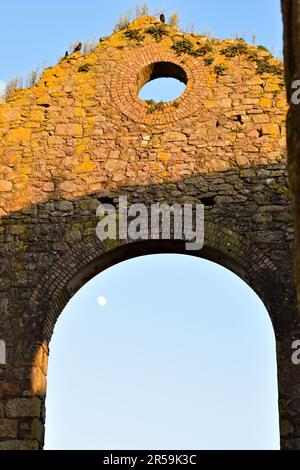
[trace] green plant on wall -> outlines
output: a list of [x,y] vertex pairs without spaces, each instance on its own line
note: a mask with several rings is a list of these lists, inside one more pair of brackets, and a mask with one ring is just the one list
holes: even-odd
[[[151,99],[144,101],[146,102],[148,107],[147,109],[147,113],[150,114],[151,114],[157,111],[163,111],[166,103],[162,101],[158,102],[156,102],[152,99]],[[179,108],[180,104],[180,103],[176,100],[169,104],[169,105],[177,109]]]
[[[251,52],[247,55],[248,59],[249,59],[255,62],[257,66],[257,73],[260,74],[268,73],[271,74],[278,76],[279,78],[283,78],[284,73],[282,64],[278,62],[277,64],[275,63],[271,63],[271,60],[274,59],[271,53],[268,54],[268,56],[261,57],[257,52]],[[262,46],[258,48],[258,49],[262,50]]]
[[172,45],[172,49],[179,55],[186,53],[186,54],[190,54],[192,53],[194,49],[194,45],[193,44],[190,40],[186,39],[182,39],[184,40],[177,41]]
[[272,64],[269,62],[269,58],[261,58],[263,59],[259,59],[256,61],[257,65],[257,72],[260,74],[267,73],[275,75],[282,77],[283,75],[283,69],[281,65],[277,64]]
[[226,70],[226,66],[223,64],[219,64],[214,67],[214,71],[218,77],[219,76],[224,75],[224,74]]
[[156,41],[156,42],[160,42],[161,41],[163,37],[167,35],[167,31],[164,25],[158,24],[160,25],[154,25],[146,29],[146,33],[151,35]]
[[258,45],[257,48],[260,50],[270,53],[270,52],[266,47],[262,45]]
[[211,56],[207,57],[204,59],[204,61],[205,65],[207,66],[211,65],[214,61],[214,58]]
[[141,29],[129,29],[124,32],[124,36],[128,39],[138,41],[136,42],[140,42],[143,41],[144,37],[141,33],[140,30]]
[[150,114],[154,113],[156,111],[162,111],[164,108],[164,101],[156,102],[152,99],[149,100],[146,100],[146,102],[148,106],[147,113]]
[[184,40],[177,41],[172,45],[172,49],[176,52],[177,55],[186,54],[190,55],[194,57],[200,57],[204,56],[209,53],[213,52],[213,48],[212,43],[208,42],[201,47],[197,49],[195,49],[195,47],[191,40],[187,39],[182,39]]
[[205,45],[193,51],[192,51],[191,55],[195,56],[196,57],[200,57],[204,56],[209,53],[213,52],[213,47],[208,41]]
[[236,44],[231,44],[229,45],[221,51],[222,54],[229,58],[233,58],[233,57],[247,53],[247,46],[245,42],[240,40],[235,43]]
[[78,72],[81,73],[87,73],[90,69],[91,68],[90,64],[86,63],[84,65],[83,63],[80,67],[79,65]]

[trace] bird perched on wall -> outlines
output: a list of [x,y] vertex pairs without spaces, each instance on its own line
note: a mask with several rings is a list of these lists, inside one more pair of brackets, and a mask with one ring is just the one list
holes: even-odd
[[82,48],[82,44],[80,41],[77,46],[74,48],[73,53],[78,52],[80,52]]
[[165,16],[163,13],[160,15],[160,21],[163,23],[167,22],[166,21]]
[[67,51],[66,50],[64,57],[65,59],[69,56],[69,52]]

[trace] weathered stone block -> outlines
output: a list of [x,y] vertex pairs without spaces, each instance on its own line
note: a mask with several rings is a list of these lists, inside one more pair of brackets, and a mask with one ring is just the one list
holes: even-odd
[[21,128],[13,129],[9,130],[6,137],[7,141],[13,143],[18,143],[24,141],[28,143],[29,143],[31,135],[31,130],[24,127],[23,128],[19,127]]
[[11,181],[1,180],[0,181],[0,192],[8,192],[12,190],[13,185]]
[[262,131],[263,135],[273,135],[275,136],[279,134],[279,129],[278,125],[274,124],[263,124],[262,127]]
[[76,124],[70,123],[68,124],[58,124],[56,128],[56,132],[57,136],[76,137],[82,137],[83,133],[83,128],[81,124]]
[[31,439],[36,440],[41,443],[43,443],[44,439],[44,428],[43,424],[40,419],[36,418],[34,418],[31,428]]
[[10,418],[25,417],[39,417],[41,412],[41,401],[37,398],[18,398],[16,399],[12,399],[7,402],[6,409],[6,416]]
[[0,442],[0,451],[5,450],[37,450],[39,449],[39,445],[38,441],[30,440],[5,440],[7,441]]
[[15,419],[1,419],[0,422],[0,436],[3,438],[16,438],[17,436],[18,425],[18,421]]

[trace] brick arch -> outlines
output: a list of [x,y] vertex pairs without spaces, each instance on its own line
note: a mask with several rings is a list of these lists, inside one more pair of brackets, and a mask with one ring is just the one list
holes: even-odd
[[[278,301],[277,296],[280,279],[278,275],[278,268],[267,255],[255,247],[248,238],[233,231],[207,222],[205,232],[205,244],[202,250],[195,252],[186,252],[183,242],[174,240],[152,240],[144,241],[120,240],[113,243],[113,248],[108,247],[94,235],[81,242],[54,263],[51,270],[47,271],[34,291],[30,300],[30,304],[33,311],[38,311],[41,322],[40,338],[36,338],[38,342],[50,341],[55,323],[63,309],[72,296],[90,279],[104,270],[120,262],[148,254],[169,253],[182,253],[207,259],[221,265],[236,274],[254,290],[264,303],[269,312],[273,325],[276,325],[276,318],[273,314],[273,307]],[[25,335],[27,349],[32,339],[28,342],[29,335]]]
[[[203,111],[203,103],[209,96],[209,88],[208,83],[210,76],[208,71],[204,69],[201,63],[188,56],[184,61],[168,47],[162,47],[159,45],[146,46],[137,51],[130,52],[119,65],[115,72],[111,83],[112,97],[120,110],[129,117],[137,122],[152,125],[161,125],[170,123],[184,118],[202,109]],[[162,77],[171,77],[178,79],[186,84],[186,89],[182,96],[173,101],[166,103],[163,110],[159,110],[152,114],[148,112],[148,107],[146,102],[138,98],[138,93],[143,85],[147,83],[152,79]]]

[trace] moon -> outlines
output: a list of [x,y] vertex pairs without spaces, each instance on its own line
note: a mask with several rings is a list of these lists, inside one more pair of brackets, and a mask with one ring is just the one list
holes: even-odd
[[103,296],[99,296],[97,300],[98,304],[102,307],[105,307],[107,304],[107,299]]

